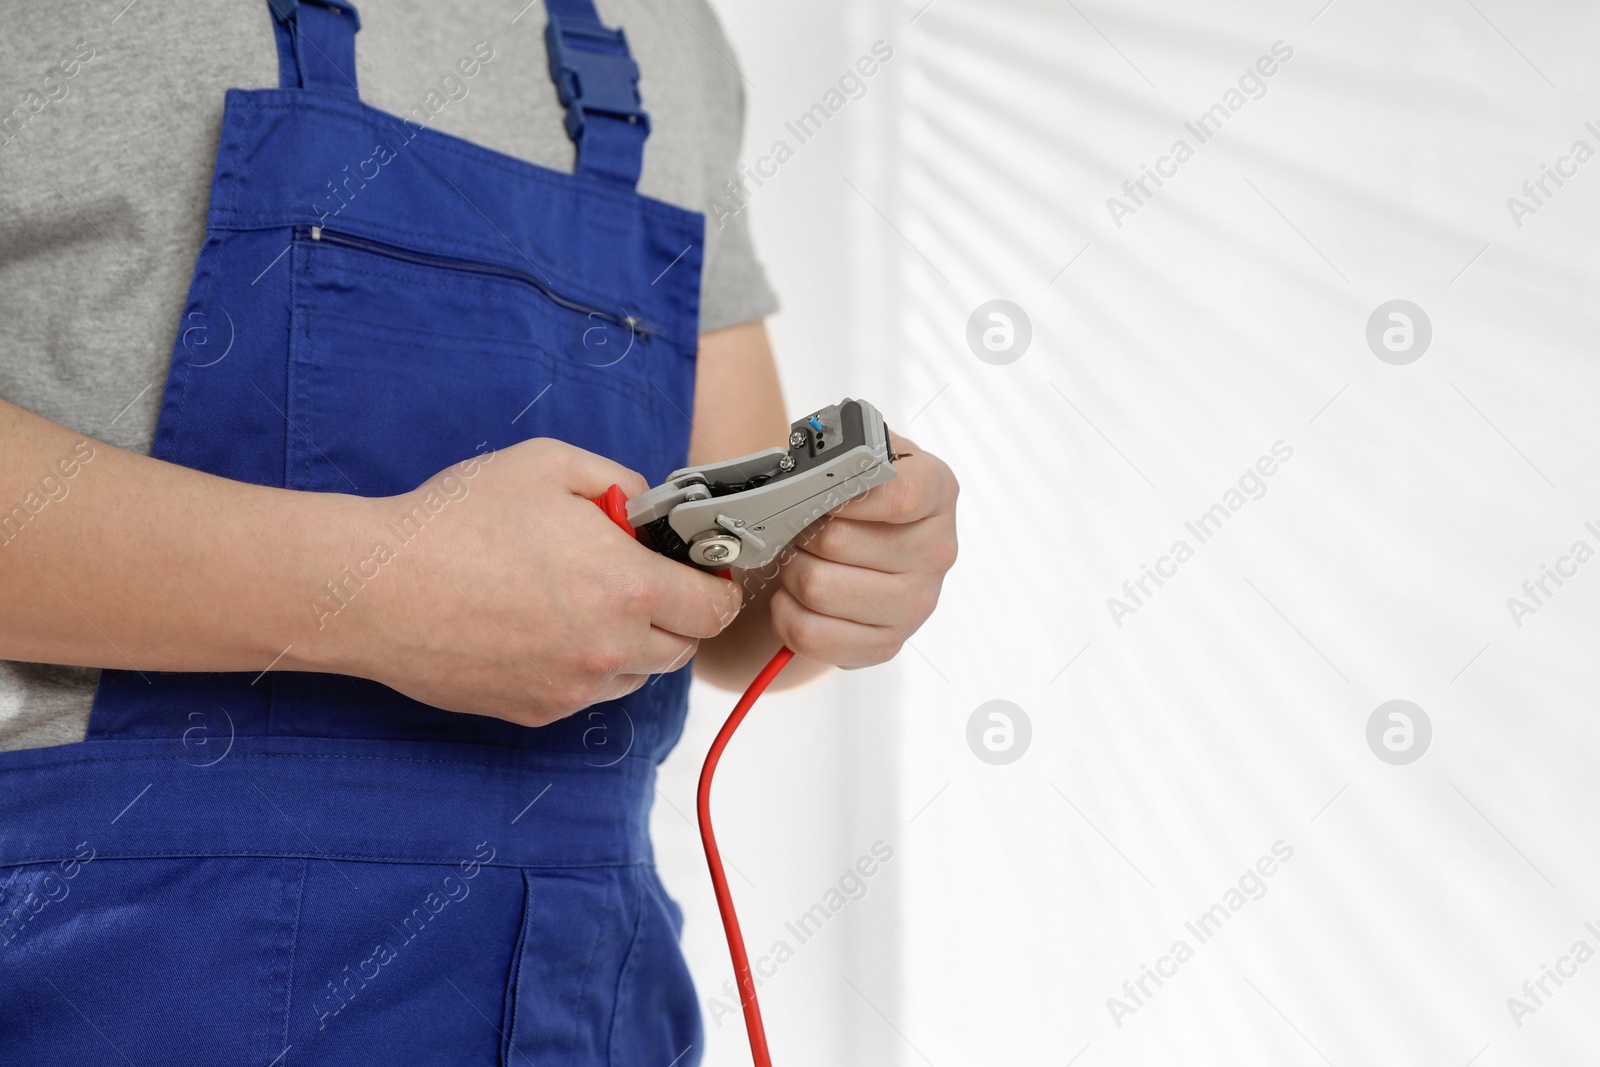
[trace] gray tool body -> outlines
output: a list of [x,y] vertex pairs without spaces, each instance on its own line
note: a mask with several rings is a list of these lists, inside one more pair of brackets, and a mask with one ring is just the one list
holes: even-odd
[[628,523],[659,552],[709,570],[759,568],[773,561],[791,541],[818,518],[894,477],[893,459],[883,418],[870,402],[846,399],[793,423],[788,448],[773,448],[741,458],[676,470],[663,483],[628,502]]

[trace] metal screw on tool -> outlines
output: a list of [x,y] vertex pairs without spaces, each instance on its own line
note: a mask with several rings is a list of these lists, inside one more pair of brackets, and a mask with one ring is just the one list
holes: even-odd
[[791,435],[789,441],[791,447],[799,447],[806,443],[807,437],[805,432],[796,430]]
[[779,469],[786,472],[793,470],[796,464],[793,456],[785,455],[779,460],[778,465]]
[[731,563],[739,557],[742,543],[736,538],[726,534],[713,534],[696,539],[689,547],[689,555],[694,562],[704,565],[719,565]]

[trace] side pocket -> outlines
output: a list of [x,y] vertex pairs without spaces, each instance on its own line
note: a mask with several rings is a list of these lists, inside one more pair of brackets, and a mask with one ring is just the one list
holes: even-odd
[[[634,937],[636,912],[632,868],[524,870],[525,904],[517,957],[512,966],[502,1056],[505,1067],[553,1064],[595,1065],[606,1063],[608,1037],[616,1007],[617,982]],[[647,1061],[632,1061],[629,1067],[639,1067]]]
[[[295,941],[289,1035],[292,1051],[278,1067],[336,1064],[493,1064],[502,1060],[505,1038],[494,1013],[503,1008],[509,982],[520,971],[511,949],[520,939],[528,897],[519,870],[491,865],[482,853],[460,865],[371,862],[352,864],[329,858],[308,859]],[[510,1062],[527,1067],[527,1060],[513,1053]],[[518,1012],[518,1029],[527,1025]]]
[[677,940],[682,916],[651,868],[633,868],[630,879],[637,902],[638,918],[633,940],[618,981],[615,1013],[612,1022],[607,1063],[615,1067],[635,1067],[640,1064],[672,1064],[676,1067],[697,1067],[704,1052],[703,1026],[692,980]]

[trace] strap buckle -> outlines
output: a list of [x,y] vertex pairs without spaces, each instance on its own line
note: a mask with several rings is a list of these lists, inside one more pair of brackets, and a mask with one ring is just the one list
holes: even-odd
[[563,19],[551,13],[546,29],[546,42],[551,74],[566,112],[565,124],[570,136],[577,142],[583,133],[588,113],[612,117],[640,127],[648,135],[650,122],[637,89],[639,67],[629,54],[624,33],[595,23],[585,24]]
[[[300,0],[268,0],[269,7],[277,20],[286,24],[296,15]],[[320,5],[348,16],[354,21],[356,31],[360,30],[360,20],[358,12],[349,0],[312,0]]]

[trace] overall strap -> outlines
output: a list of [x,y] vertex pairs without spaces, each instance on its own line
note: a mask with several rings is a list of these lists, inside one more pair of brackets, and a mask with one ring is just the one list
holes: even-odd
[[576,174],[633,189],[640,175],[644,142],[649,132],[649,118],[642,108],[638,88],[639,68],[631,56],[624,33],[602,25],[592,0],[546,0],[549,19],[545,35],[551,74],[566,112],[566,127],[577,148]]
[[280,64],[280,87],[317,89],[358,97],[355,60],[355,35],[361,26],[354,6],[345,0],[268,0],[274,19]]

